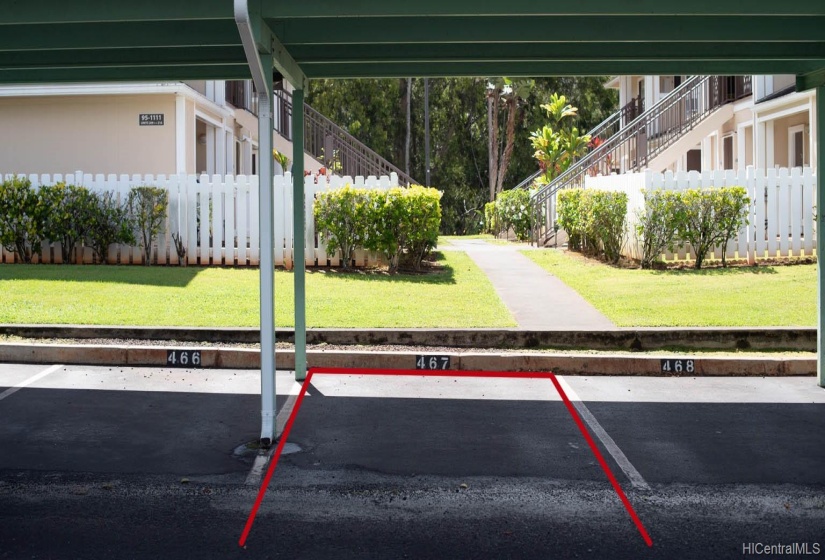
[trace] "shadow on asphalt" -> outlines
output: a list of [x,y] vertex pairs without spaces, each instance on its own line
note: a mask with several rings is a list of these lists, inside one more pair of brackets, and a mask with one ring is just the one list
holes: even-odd
[[[540,477],[551,479],[605,481],[605,476],[562,402],[552,401],[327,397],[311,386],[289,439],[303,450],[282,460],[298,468],[321,470],[347,468],[401,475]],[[26,388],[2,403],[0,470],[27,470],[198,475],[244,472],[250,466],[231,455],[234,448],[258,437],[260,401],[257,395]],[[744,404],[593,402],[587,406],[648,483],[784,483],[825,485],[825,404]],[[603,452],[622,485],[628,481],[603,448]]]

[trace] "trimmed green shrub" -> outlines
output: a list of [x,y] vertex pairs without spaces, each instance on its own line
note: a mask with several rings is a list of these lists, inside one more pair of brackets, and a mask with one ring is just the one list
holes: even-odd
[[367,249],[377,251],[383,254],[387,261],[390,274],[395,273],[399,267],[402,250],[406,218],[406,207],[403,188],[396,187],[386,191],[380,190],[371,190],[363,192],[368,199],[365,223],[367,231],[364,245]]
[[567,232],[569,239],[568,247],[572,250],[585,250],[597,255],[604,254],[605,259],[612,263],[617,262],[621,254],[626,226],[627,198],[626,193],[588,189],[571,189],[562,191],[558,195],[558,225]]
[[723,250],[722,264],[726,267],[725,250],[728,243],[746,221],[749,203],[746,189],[742,187],[725,187],[712,189],[690,189],[680,192],[681,202],[683,206],[682,215],[678,228],[678,237],[684,242],[690,244],[695,254],[695,268],[700,269],[709,251],[715,247],[722,246]]
[[557,221],[560,228],[566,232],[568,236],[568,247],[572,250],[581,250],[583,247],[585,232],[586,221],[583,212],[582,201],[583,189],[565,189],[557,193],[557,213],[558,217]]
[[48,213],[48,209],[36,190],[31,187],[30,181],[24,177],[14,176],[0,183],[0,244],[8,251],[16,253],[18,258],[25,263],[31,263],[34,255],[40,255],[44,238],[44,220]]
[[641,246],[642,257],[641,262],[642,268],[652,268],[662,255],[665,250],[674,251],[681,243],[678,237],[679,225],[684,219],[684,208],[680,191],[661,190],[648,191],[641,189],[645,202],[644,210],[637,212],[636,235]]
[[533,221],[532,217],[530,199],[530,192],[525,189],[511,189],[499,193],[496,202],[496,209],[501,225],[501,231],[508,231],[512,228],[515,236],[520,241],[524,241],[528,239],[530,235]]
[[608,262],[613,263],[618,262],[623,247],[626,228],[627,203],[628,198],[626,193],[594,190],[585,190],[582,199],[587,243],[592,243],[592,249],[596,252],[601,251]]
[[45,219],[44,236],[51,241],[61,243],[62,263],[67,264],[72,262],[77,247],[82,245],[90,228],[96,205],[96,197],[84,186],[68,185],[62,182],[51,185],[41,187],[39,194],[43,203],[49,209]]
[[489,234],[496,235],[500,234],[500,229],[496,201],[485,203],[484,210],[484,232]]
[[340,189],[319,193],[316,198],[313,209],[317,231],[327,237],[327,246],[330,252],[340,251],[343,269],[349,269],[352,263],[354,250],[365,245],[367,235],[368,191],[348,185]]
[[636,233],[641,247],[641,265],[643,269],[649,269],[658,261],[665,249],[673,251],[681,244],[677,236],[680,224],[684,219],[684,208],[680,192],[676,191],[663,190],[643,191],[645,205],[644,210],[637,213]]
[[95,201],[87,233],[87,237],[97,262],[102,264],[106,263],[109,246],[116,243],[133,245],[137,243],[134,233],[134,226],[129,211],[128,203],[119,204],[115,193],[111,191],[100,193],[93,193]]
[[151,265],[151,251],[156,237],[163,230],[168,210],[168,191],[162,188],[153,186],[132,187],[129,194],[128,201],[129,214],[133,224],[134,232],[144,251],[144,265]]
[[441,220],[440,191],[416,185],[406,188],[395,187],[389,190],[374,190],[354,189],[349,185],[341,189],[319,193],[315,202],[314,211],[317,231],[328,238],[328,250],[341,251],[344,268],[349,268],[355,248],[361,247],[382,253],[387,260],[390,273],[394,273],[402,266],[419,270],[424,257],[436,244]]
[[403,264],[416,270],[420,270],[423,260],[437,243],[439,228],[441,221],[441,206],[440,201],[443,193],[434,188],[429,188],[418,185],[413,185],[404,190],[405,218],[405,225],[401,245],[404,251],[401,258]]

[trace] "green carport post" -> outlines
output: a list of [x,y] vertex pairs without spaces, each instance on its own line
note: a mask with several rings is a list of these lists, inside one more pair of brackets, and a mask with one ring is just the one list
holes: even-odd
[[817,338],[818,356],[818,386],[825,388],[825,360],[822,355],[825,350],[823,343],[825,332],[825,313],[823,309],[825,305],[825,244],[822,238],[825,227],[825,179],[823,175],[823,164],[825,164],[825,142],[823,142],[823,130],[825,130],[825,86],[818,86],[816,90],[816,117],[817,173],[817,186],[816,211],[818,219],[817,236],[818,303],[818,334]]
[[296,381],[303,381],[306,376],[307,366],[306,351],[305,266],[305,248],[306,244],[305,219],[304,156],[303,150],[304,142],[304,90],[302,84],[293,91],[292,117],[293,163],[293,266],[294,288],[295,376]]

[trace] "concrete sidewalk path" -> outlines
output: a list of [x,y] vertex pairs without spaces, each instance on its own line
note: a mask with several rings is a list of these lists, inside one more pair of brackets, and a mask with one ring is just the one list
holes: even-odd
[[574,290],[520,253],[521,245],[494,245],[482,240],[451,240],[449,249],[465,251],[488,277],[501,299],[513,315],[519,327],[524,329],[593,330],[614,329],[615,325]]

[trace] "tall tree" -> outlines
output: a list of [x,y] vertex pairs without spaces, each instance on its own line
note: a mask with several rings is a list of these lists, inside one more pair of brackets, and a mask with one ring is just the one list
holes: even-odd
[[[489,188],[490,186],[489,201],[495,200],[497,194],[504,190],[505,181],[516,142],[516,125],[522,121],[524,116],[524,102],[536,84],[534,80],[519,80],[515,81],[508,78],[490,80],[487,91],[488,129]],[[499,131],[502,119],[504,124],[504,136],[500,139]]]

